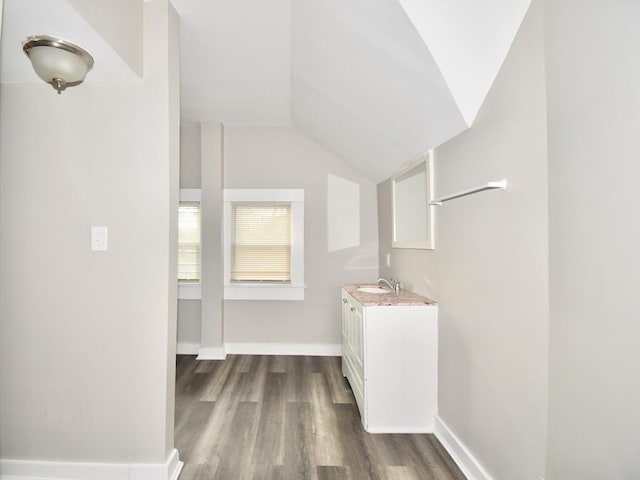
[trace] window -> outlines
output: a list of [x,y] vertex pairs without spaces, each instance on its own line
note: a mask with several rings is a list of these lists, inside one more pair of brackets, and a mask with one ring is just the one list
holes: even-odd
[[179,232],[178,243],[179,247],[178,258],[178,281],[182,283],[199,283],[200,279],[200,202],[180,202],[179,209],[179,220],[178,218]]
[[224,215],[225,299],[286,300],[304,300],[304,191],[285,189],[262,189],[258,190],[238,189],[226,189],[224,193]]
[[232,220],[231,265],[230,278],[231,282],[259,282],[286,283],[291,281],[290,267],[291,263],[291,203],[232,203]]
[[178,219],[178,299],[200,299],[201,295],[200,279],[201,265],[201,240],[200,189],[181,189]]

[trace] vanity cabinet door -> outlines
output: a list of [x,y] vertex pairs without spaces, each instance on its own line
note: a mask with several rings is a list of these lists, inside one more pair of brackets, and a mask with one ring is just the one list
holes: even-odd
[[342,298],[342,326],[343,340],[342,367],[343,375],[348,379],[354,394],[356,401],[361,412],[364,412],[364,327],[363,306],[343,291]]
[[[343,358],[352,363],[354,362],[355,352],[353,344],[354,344],[353,340],[354,336],[353,314],[352,310],[353,306],[348,296],[344,295],[342,297],[342,338]],[[349,377],[348,373],[345,369],[345,365],[343,363],[343,372],[344,376]]]
[[366,381],[365,372],[364,347],[364,330],[365,326],[363,306],[358,303],[351,306],[351,313],[353,317],[352,323],[353,327],[352,341],[353,355],[356,369],[359,376],[362,381]]
[[343,293],[341,300],[342,312],[341,318],[342,316],[342,330],[343,356],[345,355],[347,348],[346,338],[348,337],[348,320],[347,318],[349,314],[349,304],[348,300]]

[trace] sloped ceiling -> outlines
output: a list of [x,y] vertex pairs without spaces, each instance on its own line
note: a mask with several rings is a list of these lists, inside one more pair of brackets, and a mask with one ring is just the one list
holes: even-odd
[[529,6],[530,1],[505,0],[499,1],[443,1],[399,0],[404,10],[429,49],[446,80],[467,124],[472,124],[503,62],[520,25]]
[[412,25],[400,4],[395,2],[312,2],[293,2],[292,9],[292,67],[291,111],[293,124],[320,143],[349,161],[370,177],[379,180],[386,178],[409,160],[459,133],[467,127],[443,76],[424,42]]
[[531,0],[389,0],[385,1],[283,0],[242,1],[238,0],[172,0],[181,17],[182,47],[182,121],[220,121],[229,125],[292,125],[351,164],[374,181],[385,180],[419,155],[460,133],[472,123],[502,63]]
[[[381,1],[341,0],[171,0],[181,17],[181,94],[183,122],[219,121],[228,125],[293,126],[351,164],[374,181],[385,180],[421,154],[465,130],[472,123],[504,59],[531,0],[391,0]],[[129,57],[126,62],[120,55],[127,47],[107,24],[97,22],[109,9],[95,8],[94,0],[5,0],[0,60],[1,82],[39,82],[21,49],[21,40],[30,35],[43,33],[61,36],[82,45],[93,54],[96,64],[86,81],[134,81],[139,79]],[[121,21],[136,13],[132,10],[119,12]]]
[[290,91],[291,5],[289,0],[240,1],[236,0],[173,0],[181,19],[181,105],[183,121],[219,121],[228,125],[277,126],[290,126]]

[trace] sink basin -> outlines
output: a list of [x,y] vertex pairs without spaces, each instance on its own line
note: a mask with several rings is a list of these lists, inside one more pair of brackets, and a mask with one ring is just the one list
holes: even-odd
[[379,287],[358,287],[357,290],[364,293],[381,294],[390,293],[390,291],[386,289]]

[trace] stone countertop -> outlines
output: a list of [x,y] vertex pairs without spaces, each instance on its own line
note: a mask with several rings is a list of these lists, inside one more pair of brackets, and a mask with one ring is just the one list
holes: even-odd
[[341,287],[356,300],[364,306],[416,306],[423,305],[436,306],[437,303],[427,298],[406,290],[402,290],[397,294],[387,288],[388,293],[369,293],[358,291],[359,287],[380,287],[376,284],[348,284]]

